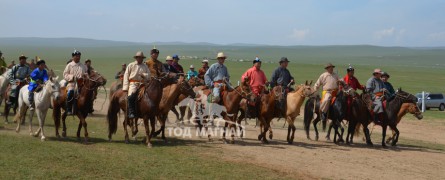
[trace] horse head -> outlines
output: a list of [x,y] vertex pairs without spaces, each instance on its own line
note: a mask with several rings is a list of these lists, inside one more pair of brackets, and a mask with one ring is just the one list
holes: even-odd
[[180,88],[180,93],[186,95],[190,96],[190,97],[194,98],[196,97],[196,93],[193,90],[193,86],[192,86],[188,83],[189,82],[185,80],[183,76],[181,76],[178,80],[178,84]]
[[45,87],[47,90],[47,91],[51,92],[52,98],[58,101],[58,100],[60,96],[60,85],[58,81],[58,76],[54,77],[51,76],[47,82],[45,83]]
[[407,92],[403,91],[402,92],[402,88],[399,88],[396,92],[395,94],[396,98],[400,99],[403,103],[412,103],[416,104],[418,100],[419,99],[415,96]]
[[407,110],[407,111],[419,120],[423,119],[423,117],[422,113],[417,105],[412,103],[409,103]]
[[300,84],[302,85],[297,86],[296,91],[300,89],[301,87],[302,91],[302,95],[306,97],[308,97],[314,94],[315,91],[313,90],[312,85],[311,87],[313,81],[311,80],[309,84],[307,80],[306,80],[305,84]]
[[90,89],[91,88],[96,88],[100,86],[104,86],[105,85],[107,81],[106,78],[96,71],[92,71],[87,78],[86,78]]

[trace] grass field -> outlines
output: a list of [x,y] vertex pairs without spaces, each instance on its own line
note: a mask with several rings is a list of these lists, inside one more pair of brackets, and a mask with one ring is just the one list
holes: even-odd
[[[22,127],[22,133],[18,134],[11,130],[15,125],[10,124],[6,125],[0,124],[0,165],[1,179],[88,179],[92,178],[111,179],[176,179],[180,178],[195,179],[228,179],[234,178],[249,179],[253,178],[276,179],[295,178],[296,174],[290,174],[241,161],[228,161],[218,156],[225,151],[217,146],[207,144],[203,141],[170,138],[169,143],[165,144],[159,140],[155,140],[153,148],[149,150],[140,142],[133,142],[127,145],[123,143],[123,133],[120,129],[111,143],[106,141],[107,130],[105,117],[101,114],[87,119],[91,139],[89,145],[83,145],[74,138],[78,120],[68,117],[68,139],[55,139],[52,118],[48,115],[46,133],[50,140],[42,144],[37,138],[29,137],[27,127]],[[178,54],[182,56],[197,56],[197,59],[184,58],[180,62],[186,70],[191,63],[196,67],[200,66],[202,57],[214,57],[218,51],[223,51],[229,56],[227,62],[232,83],[236,84],[242,73],[252,65],[251,60],[258,55],[264,63],[262,67],[269,79],[271,73],[278,65],[279,58],[286,55],[291,62],[288,67],[298,83],[302,83],[306,80],[316,80],[323,71],[324,64],[331,62],[336,65],[340,76],[344,76],[348,64],[352,64],[361,83],[365,83],[374,68],[380,68],[390,73],[392,84],[414,94],[421,91],[445,93],[445,50],[437,49],[414,49],[394,47],[356,46],[337,46],[315,47],[304,46],[286,47],[271,47],[267,46],[253,47],[225,46],[187,46],[161,45],[156,47],[161,51],[159,59],[163,60],[167,55]],[[48,66],[56,70],[60,75],[74,47],[82,52],[82,59],[90,58],[93,62],[93,67],[107,78],[110,86],[115,74],[120,68],[120,63],[133,61],[132,56],[139,50],[143,50],[147,55],[152,46],[76,47],[0,46],[8,62],[23,53],[29,57],[39,56],[47,61]],[[441,126],[445,126],[445,113],[435,110],[424,112],[425,120]],[[430,144],[414,140],[407,140],[408,145],[426,146],[435,150],[444,151],[444,145]],[[241,58],[246,62],[238,62]],[[38,124],[36,118],[33,124]]]

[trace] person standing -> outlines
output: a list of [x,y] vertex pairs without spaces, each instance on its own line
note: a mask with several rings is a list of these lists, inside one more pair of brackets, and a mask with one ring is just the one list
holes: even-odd
[[145,81],[149,79],[151,75],[149,70],[146,64],[143,63],[143,60],[146,58],[143,53],[144,52],[138,51],[134,57],[135,61],[129,64],[126,69],[124,74],[123,83],[123,91],[128,93],[127,94],[127,114],[130,119],[136,118],[136,107],[137,93],[136,93],[140,85]]
[[326,72],[320,75],[320,76],[314,85],[314,91],[316,92],[321,86],[322,88],[322,95],[320,107],[321,117],[322,120],[326,122],[328,114],[329,107],[331,103],[332,98],[336,97],[338,89],[338,84],[339,78],[337,74],[333,72],[335,67],[335,66],[330,63],[328,63],[325,67]]
[[227,80],[228,83],[230,76],[227,68],[224,64],[226,57],[222,51],[217,54],[217,58],[218,62],[210,66],[210,67],[204,75],[205,81],[206,86],[212,89],[213,97],[212,102],[215,103],[219,103],[220,99],[220,89]]

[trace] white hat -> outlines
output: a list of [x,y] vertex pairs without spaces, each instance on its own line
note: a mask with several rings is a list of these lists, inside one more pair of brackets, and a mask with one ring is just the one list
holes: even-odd
[[166,59],[166,61],[172,60],[171,61],[174,59],[170,56],[167,56]]
[[190,65],[190,69],[194,68],[194,66],[192,65]]
[[134,57],[134,58],[139,57],[146,58],[143,53],[142,51],[138,51]]
[[203,63],[207,63],[210,62],[206,59],[205,59],[201,62]]
[[226,57],[223,52],[219,52],[217,55],[217,58],[226,58]]

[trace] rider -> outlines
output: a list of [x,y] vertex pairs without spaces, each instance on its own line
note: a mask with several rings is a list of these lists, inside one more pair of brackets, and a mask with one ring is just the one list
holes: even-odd
[[210,66],[210,67],[207,71],[204,76],[205,78],[205,83],[207,87],[211,88],[213,93],[213,97],[212,102],[217,104],[220,100],[220,88],[224,83],[224,81],[229,81],[230,76],[227,68],[224,64],[226,57],[223,52],[218,52],[217,57],[218,63],[216,63]]
[[91,65],[91,60],[90,59],[86,59],[85,64],[85,65],[87,68],[87,73],[90,74],[93,70],[94,72],[94,69]]
[[267,81],[267,79],[264,73],[261,69],[261,65],[262,63],[261,61],[257,56],[254,61],[253,59],[253,67],[249,68],[242,76],[241,81],[243,82],[247,77],[249,80],[249,84],[252,91],[255,95],[259,96],[263,90],[265,85]]
[[150,71],[151,76],[157,77],[161,75],[162,72],[166,72],[166,71],[162,63],[158,59],[159,54],[159,50],[155,48],[154,47],[151,51],[151,57],[146,61],[146,65],[147,65]]
[[184,73],[183,67],[179,64],[179,60],[180,60],[179,56],[175,54],[175,55],[172,56],[173,60],[173,64],[172,64],[175,69],[180,73]]
[[167,63],[163,64],[165,70],[167,70],[164,72],[169,72],[171,76],[175,76],[176,75],[171,73],[181,73],[174,67],[173,62],[174,64],[173,59],[171,56],[167,56],[166,58],[166,62]]
[[326,72],[320,75],[320,76],[314,85],[314,91],[316,92],[321,86],[322,88],[322,95],[320,107],[321,117],[322,120],[325,121],[327,120],[327,114],[331,100],[337,95],[338,87],[337,83],[339,80],[339,78],[337,74],[333,72],[335,66],[330,63],[328,63],[325,67]]
[[115,76],[115,79],[118,79],[123,80],[123,77],[126,70],[126,63],[125,63],[121,65],[123,66],[122,67],[121,71],[117,72]]
[[3,54],[1,50],[0,53],[0,67],[8,68],[7,67],[7,65],[3,56],[2,57]]
[[29,67],[26,62],[27,58],[26,56],[22,55],[19,58],[19,64],[13,66],[11,71],[9,73],[10,88],[11,86],[9,101],[6,103],[11,106],[8,107],[13,107],[14,103],[16,103],[18,99],[19,89],[23,86],[25,82],[27,77],[30,75],[31,71]]
[[127,104],[128,108],[127,112],[128,114],[128,118],[132,119],[136,117],[136,107],[137,93],[138,87],[145,81],[143,80],[148,80],[150,77],[150,71],[147,66],[147,65],[142,62],[146,58],[143,53],[144,52],[138,51],[134,57],[135,61],[129,64],[126,69],[124,74],[123,85],[123,90],[124,92],[128,92],[127,96],[128,100]]
[[[357,89],[364,90],[364,86],[360,84],[360,83],[356,77],[354,76],[355,70],[350,64],[349,67],[347,69],[347,74],[343,79],[344,83],[356,91]],[[348,120],[352,109],[352,105],[353,97],[348,96],[347,99],[347,108],[348,106],[347,116]]]
[[383,94],[385,90],[383,81],[379,78],[381,78],[381,70],[379,69],[375,69],[373,73],[373,77],[372,77],[367,81],[367,85],[366,86],[367,92],[371,93],[371,95],[373,102],[374,106],[373,110],[374,114],[374,119],[373,119],[376,124],[380,124],[383,119],[383,115],[384,111],[382,102],[383,100]]
[[198,76],[199,78],[204,79],[204,76],[207,71],[209,68],[208,62],[210,62],[206,59],[205,58],[202,62],[202,68],[199,69]]
[[36,62],[37,68],[32,71],[30,77],[30,82],[28,88],[29,92],[29,96],[28,99],[30,103],[29,108],[30,111],[34,110],[34,94],[35,90],[39,87],[39,85],[43,84],[48,80],[48,76],[47,71],[45,68],[45,64],[46,64],[44,60],[40,60]]
[[272,89],[274,86],[281,85],[285,87],[287,92],[292,90],[294,89],[289,86],[293,84],[294,84],[294,78],[290,73],[290,72],[287,68],[289,61],[287,57],[282,57],[280,61],[279,62],[280,66],[277,68],[275,70],[272,74],[270,86],[271,86]]
[[388,80],[390,77],[390,75],[386,72],[382,72],[381,79],[383,81],[384,85],[384,88],[388,91],[386,92],[385,93],[385,98],[389,101],[391,101],[395,96],[395,91],[392,85]]
[[190,65],[190,69],[187,73],[187,80],[189,80],[194,77],[197,77],[198,76],[198,72],[194,70],[194,66],[192,65]]
[[74,100],[74,91],[77,84],[78,88],[77,90],[81,89],[83,77],[87,75],[87,68],[84,64],[80,63],[81,54],[82,53],[76,50],[72,53],[72,61],[66,65],[66,67],[63,73],[64,78],[68,83],[66,87],[67,88],[66,109],[67,115],[73,115],[73,113],[72,109]]

